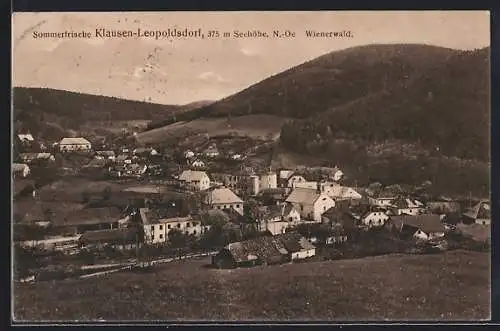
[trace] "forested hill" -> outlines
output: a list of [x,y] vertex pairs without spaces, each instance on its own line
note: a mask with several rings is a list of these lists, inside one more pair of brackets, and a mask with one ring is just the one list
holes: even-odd
[[283,127],[281,139],[284,145],[296,151],[318,153],[327,149],[329,141],[333,139],[352,139],[370,142],[392,140],[396,139],[418,144],[431,150],[436,150],[445,155],[470,159],[489,160],[490,98],[490,65],[489,48],[470,52],[461,52],[454,55],[444,63],[430,70],[424,71],[381,90],[336,107],[302,121],[292,121]]

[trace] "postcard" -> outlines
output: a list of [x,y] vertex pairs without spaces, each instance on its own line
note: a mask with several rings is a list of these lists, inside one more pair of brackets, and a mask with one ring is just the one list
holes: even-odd
[[12,321],[29,323],[180,322],[279,322],[488,321],[491,317],[490,244],[490,13],[486,11],[266,11],[213,12],[17,12],[12,15],[12,261]]

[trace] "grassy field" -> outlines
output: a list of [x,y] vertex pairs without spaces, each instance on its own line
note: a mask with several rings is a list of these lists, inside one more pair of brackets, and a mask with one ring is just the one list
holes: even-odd
[[372,320],[482,320],[490,318],[490,255],[486,253],[455,251],[436,255],[414,256],[394,255],[351,260],[316,262],[231,270],[216,270],[207,268],[208,259],[187,261],[166,265],[151,273],[120,273],[96,279],[40,283],[32,285],[16,285],[14,289],[14,317],[19,320],[149,320],[327,320],[335,321]]
[[201,118],[187,122],[179,122],[163,127],[140,133],[136,137],[139,142],[143,144],[161,142],[168,139],[203,133],[207,133],[211,136],[226,135],[232,134],[238,136],[247,136],[256,139],[268,139],[270,136],[274,139],[278,139],[282,124],[287,120],[284,118],[272,115],[248,115],[244,116],[233,117],[228,120],[227,118]]

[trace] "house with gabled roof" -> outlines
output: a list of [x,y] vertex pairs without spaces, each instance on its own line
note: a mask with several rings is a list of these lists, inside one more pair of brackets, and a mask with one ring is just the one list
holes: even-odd
[[406,215],[397,215],[391,216],[389,220],[386,223],[386,227],[390,230],[399,234],[404,237],[412,237],[421,240],[429,240],[444,237],[446,229],[439,215],[432,214],[410,215]]
[[330,208],[335,206],[335,201],[325,194],[318,190],[303,188],[295,188],[286,199],[285,201],[290,204],[300,213],[301,217],[304,221],[321,222],[322,220],[321,215]]
[[167,242],[170,233],[174,230],[186,235],[200,236],[203,233],[209,229],[209,226],[204,224],[199,220],[190,215],[180,215],[177,213],[170,213],[168,209],[164,208],[139,208],[139,214],[144,232],[144,241],[148,244],[163,244]]
[[31,171],[30,167],[26,164],[17,163],[13,163],[11,167],[13,176],[19,178],[25,178],[29,176],[31,172]]
[[179,180],[187,186],[196,190],[201,191],[207,190],[210,186],[210,179],[206,172],[202,171],[188,170],[184,170],[179,177]]
[[216,255],[212,259],[212,264],[219,268],[232,268],[246,266],[279,264],[308,258],[316,255],[315,246],[295,231],[274,236],[265,236],[243,241],[231,243],[226,246]]
[[83,151],[90,151],[92,146],[90,142],[86,139],[82,137],[76,137],[72,138],[66,137],[68,138],[63,138],[59,143],[59,148],[61,152]]
[[467,224],[474,223],[483,225],[487,225],[491,224],[491,207],[489,201],[481,201],[465,212],[464,212],[462,216],[463,222]]
[[377,193],[373,196],[369,197],[369,203],[373,205],[383,207],[390,206],[394,200],[398,199],[398,194],[388,190],[384,190],[382,191]]
[[30,143],[34,142],[34,138],[31,133],[26,133],[24,134],[17,134],[17,136],[18,140],[22,143]]
[[222,210],[227,209],[233,209],[239,213],[240,215],[244,215],[243,208],[243,200],[234,193],[231,189],[225,187],[221,187],[212,189],[207,192],[206,203],[209,207]]
[[424,213],[426,209],[424,204],[420,201],[416,199],[408,197],[404,197],[400,196],[391,203],[392,208],[392,212],[396,215],[418,215]]

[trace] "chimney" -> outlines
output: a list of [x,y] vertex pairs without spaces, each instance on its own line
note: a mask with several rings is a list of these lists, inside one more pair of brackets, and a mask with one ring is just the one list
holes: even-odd
[[317,182],[317,187],[316,191],[319,195],[321,192],[321,184],[319,180]]

